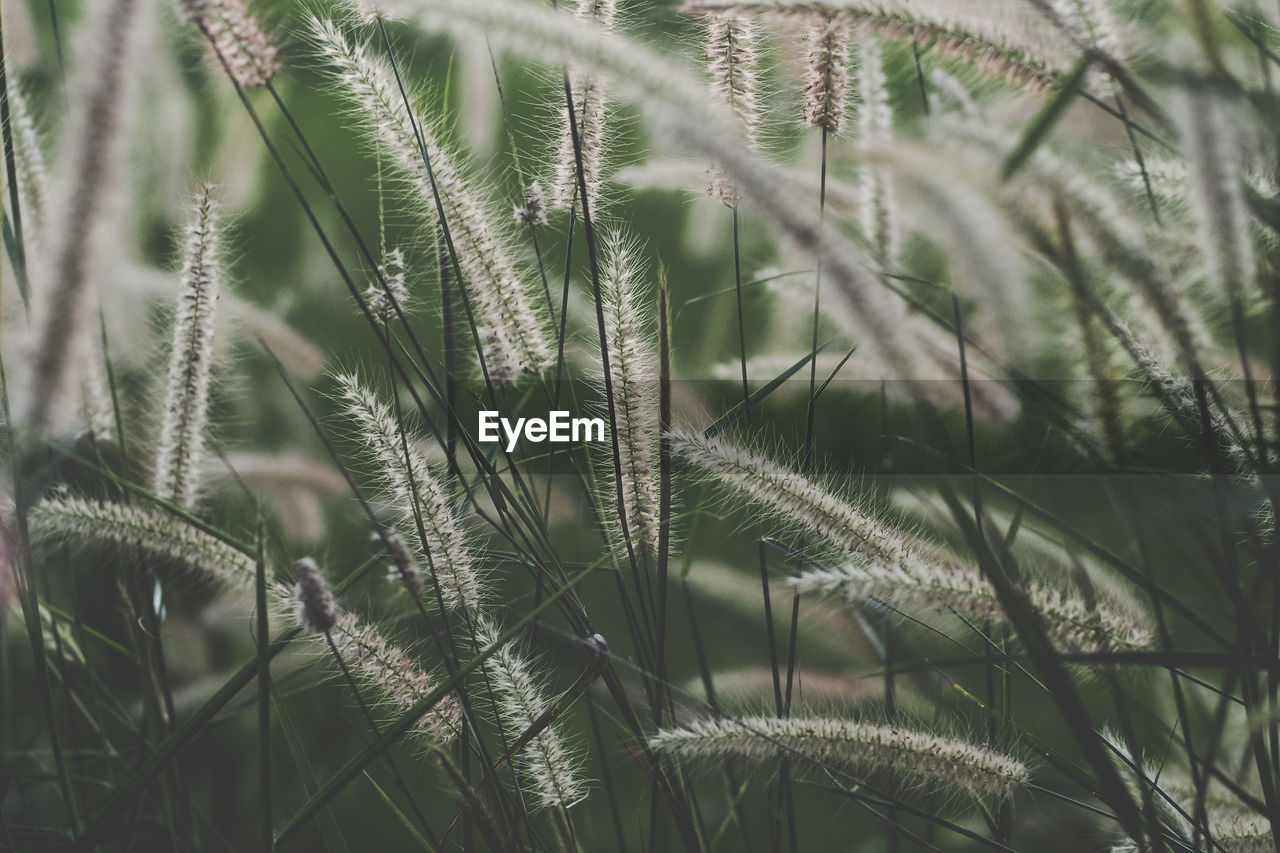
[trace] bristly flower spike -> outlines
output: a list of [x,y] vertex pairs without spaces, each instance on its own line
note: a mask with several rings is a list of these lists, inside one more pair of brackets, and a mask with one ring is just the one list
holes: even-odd
[[[558,209],[566,209],[576,196],[579,153],[588,202],[592,209],[596,207],[602,175],[605,143],[605,124],[607,108],[605,79],[579,67],[569,66],[568,74],[576,127],[578,134],[576,148],[566,103],[561,111],[561,130],[556,172],[552,185],[552,205]],[[613,31],[617,0],[578,0],[575,12],[576,18],[592,22],[606,31]]]
[[[381,476],[398,515],[397,522],[419,554],[429,560],[439,584],[444,606],[452,609],[462,607],[473,613],[482,600],[482,586],[475,561],[468,547],[463,529],[455,518],[447,495],[411,440],[407,440],[389,407],[382,402],[353,375],[337,376],[343,407],[379,466]],[[416,523],[420,517],[426,538],[423,542]]]
[[754,762],[778,758],[796,757],[857,776],[884,777],[900,787],[922,787],[934,793],[957,791],[982,801],[1005,801],[1030,781],[1030,771],[1023,761],[981,745],[895,726],[839,719],[780,719],[769,717],[738,719],[707,719],[696,721],[684,729],[660,730],[649,742],[660,753],[691,759],[739,758]]
[[422,596],[423,586],[421,571],[408,546],[400,535],[394,532],[388,532],[383,538],[375,534],[375,538],[384,543],[392,558],[392,563],[388,573],[389,579],[400,583],[411,598],[417,601]]
[[182,288],[177,308],[153,485],[157,495],[189,510],[195,503],[205,449],[209,389],[211,384],[215,328],[215,311],[221,288],[221,271],[219,217],[212,186],[205,186],[197,197],[193,221],[188,227],[181,278]]
[[303,558],[297,562],[296,613],[299,622],[309,631],[319,634],[328,634],[337,625],[338,609],[330,588],[312,558]]
[[[860,172],[859,182],[862,193],[862,226],[875,258],[882,268],[889,269],[896,263],[900,240],[896,194],[892,179],[887,170],[865,163]],[[893,137],[893,112],[888,100],[888,90],[879,43],[865,38],[859,45],[861,65],[858,81],[860,106],[858,134],[863,145],[871,145],[887,142]]]
[[[748,145],[754,147],[759,123],[759,113],[756,96],[757,53],[755,25],[749,17],[731,13],[707,15],[706,56],[710,73],[710,88],[713,96],[730,107],[738,128]],[[730,207],[736,203],[736,194],[732,185],[718,166],[712,166],[708,192]]]
[[139,54],[139,33],[144,16],[142,0],[101,0],[91,5],[85,26],[93,36],[92,48],[68,83],[69,127],[64,134],[66,143],[47,220],[58,219],[58,228],[47,228],[40,259],[27,258],[32,277],[32,338],[28,348],[29,374],[25,378],[28,392],[16,419],[38,430],[60,430],[66,428],[74,410],[74,393],[82,387],[84,366],[91,357],[92,319],[96,308],[96,276],[101,275],[112,203],[120,189],[120,178],[136,97],[132,64]]
[[247,88],[266,85],[280,68],[275,49],[254,18],[248,14],[244,0],[178,0],[178,8],[181,15],[201,28],[219,57],[223,60],[236,83]]
[[372,313],[385,323],[391,323],[397,316],[397,305],[402,312],[405,308],[408,294],[403,250],[396,248],[387,252],[384,264],[379,267],[380,281],[372,282],[366,293],[366,300]]
[[839,133],[845,116],[848,79],[850,29],[847,17],[830,14],[816,14],[811,24],[806,40],[808,55],[804,111],[804,124],[821,128],[833,135]]
[[[528,781],[540,806],[568,808],[580,801],[586,794],[586,785],[580,774],[579,762],[565,745],[558,725],[553,723],[541,731],[514,758],[515,764]],[[551,704],[538,685],[531,664],[511,643],[500,645],[484,665],[491,678],[497,697],[500,719],[511,740],[530,729]],[[476,642],[481,647],[493,645],[501,635],[500,627],[485,617],[476,622]]]
[[[644,273],[637,258],[637,247],[615,232],[608,237],[601,273],[601,287],[609,355],[609,365],[621,468],[622,505],[625,512],[625,532],[637,556],[648,566],[656,565],[659,539],[658,472],[659,414],[657,410],[657,358],[651,339],[651,327],[642,319],[655,313],[643,304],[639,294],[641,277]],[[606,478],[610,493],[606,508],[617,508],[617,479],[611,470]],[[622,545],[623,528],[620,522],[610,534]]]
[[525,190],[525,204],[514,206],[514,217],[517,223],[531,230],[535,230],[547,224],[547,210],[542,188],[539,183],[533,182]]

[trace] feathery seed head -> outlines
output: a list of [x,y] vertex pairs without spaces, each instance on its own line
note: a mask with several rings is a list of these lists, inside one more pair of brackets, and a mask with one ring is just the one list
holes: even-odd
[[213,49],[226,65],[236,83],[247,88],[265,85],[279,69],[280,65],[274,47],[258,24],[255,18],[249,15],[244,0],[176,0],[180,14],[202,29]]
[[372,312],[385,323],[391,323],[397,316],[397,305],[403,312],[408,296],[403,250],[396,248],[387,252],[384,264],[379,267],[380,280],[370,284],[366,294],[366,299]]
[[806,39],[808,66],[806,80],[804,111],[804,123],[809,126],[819,127],[832,134],[839,133],[845,114],[848,76],[850,28],[847,17],[835,15],[814,15]]
[[[559,725],[553,724],[548,726],[514,757],[514,761],[531,786],[541,807],[570,807],[586,796],[586,785],[581,776],[580,762],[564,743]],[[508,738],[514,739],[532,726],[551,704],[536,681],[532,665],[510,642],[499,647],[484,664],[498,698],[499,717]],[[485,617],[477,621],[476,643],[482,648],[494,644],[502,634],[497,625]]]
[[297,578],[296,594],[296,616],[300,624],[313,633],[328,634],[337,622],[338,608],[327,582],[311,558],[303,558],[296,563]]
[[[706,56],[710,73],[710,88],[714,97],[731,108],[739,131],[749,146],[755,147],[759,121],[759,112],[756,93],[757,61],[755,24],[748,16],[735,14],[712,14],[706,16]],[[737,195],[732,184],[717,165],[710,168],[709,194],[731,207],[737,203]]]
[[399,534],[391,532],[383,539],[393,561],[389,571],[389,578],[402,584],[407,594],[414,600],[420,599],[423,589],[421,572],[408,546]]
[[829,718],[783,719],[772,717],[751,717],[740,719],[703,719],[681,729],[660,730],[649,742],[657,752],[697,760],[739,758],[755,762],[778,758],[796,758],[860,777],[871,776],[895,783],[900,788],[923,788],[931,793],[959,792],[982,801],[1005,801],[1030,782],[1031,772],[1024,762],[988,747],[896,726]]
[[16,75],[10,72],[7,81],[11,128],[13,135],[14,157],[18,180],[23,217],[23,239],[28,245],[28,254],[38,244],[47,206],[48,177],[40,134]]
[[95,275],[104,261],[123,185],[120,179],[136,107],[136,78],[132,63],[145,52],[138,42],[148,11],[142,0],[106,0],[86,6],[85,31],[93,36],[67,85],[69,127],[64,131],[65,144],[48,217],[58,219],[58,229],[50,229],[39,258],[27,264],[32,274],[31,338],[27,353],[28,371],[24,379],[26,395],[15,419],[37,430],[63,430],[77,413],[75,395],[83,386],[83,365],[91,358],[93,333],[90,321],[96,309]]
[[192,223],[188,226],[181,277],[182,288],[176,315],[153,483],[157,495],[188,509],[195,503],[205,448],[209,390],[211,385],[216,304],[220,294],[222,279],[219,217],[212,187],[205,186],[198,196]]
[[[898,208],[895,189],[891,176],[884,169],[864,163],[860,173],[862,207],[861,216],[864,235],[872,247],[873,255],[882,269],[890,269],[896,263],[900,241]],[[886,142],[892,138],[893,113],[888,100],[888,91],[880,45],[873,40],[865,39],[859,45],[861,65],[857,83],[860,102],[858,128],[861,139],[866,145]]]
[[213,579],[242,591],[254,590],[255,562],[245,554],[191,524],[175,523],[172,514],[137,506],[65,496],[44,499],[32,511],[30,521],[33,544],[71,543],[101,552],[121,552],[134,561],[153,560],[201,580]]
[[546,204],[540,183],[534,182],[525,189],[525,204],[514,206],[514,217],[517,223],[531,230],[535,230],[547,224],[547,217]]
[[352,12],[361,24],[371,24],[381,21],[391,21],[399,19],[387,10],[383,4],[366,0],[351,0],[349,4]]
[[[607,236],[601,274],[601,288],[609,356],[609,368],[621,466],[622,502],[626,520],[620,519],[612,535],[625,553],[624,535],[629,538],[635,554],[650,566],[658,555],[658,470],[659,414],[657,410],[657,359],[652,340],[652,322],[645,320],[656,313],[640,295],[640,280],[645,274],[638,261],[638,246],[616,232]],[[617,478],[611,469],[604,477],[609,495],[604,507],[611,515],[617,510]],[[613,460],[610,454],[608,468],[613,469]]]
[[[399,712],[407,711],[429,696],[438,686],[432,676],[420,668],[411,655],[391,642],[374,627],[361,621],[352,613],[343,610],[337,616],[332,628],[330,637],[354,675],[371,686]],[[461,708],[456,697],[445,695],[415,725],[414,732],[437,745],[446,745],[456,738],[462,727]]]
[[[812,569],[791,580],[797,592],[836,595],[858,604],[874,599],[897,607],[928,606],[991,619],[1003,619],[1002,605],[978,568],[962,563],[885,520],[878,519],[790,469],[747,451],[691,433],[677,431],[669,435],[673,450],[731,492],[767,510],[785,524],[820,539],[834,556],[847,562],[843,567]],[[1062,648],[1074,651],[1105,651],[1143,649],[1152,641],[1152,631],[1144,613],[1131,602],[1101,597],[1094,603],[1074,592],[1029,582],[1024,591],[1045,620],[1050,635]]]
[[1245,203],[1238,125],[1215,92],[1188,87],[1177,90],[1173,112],[1187,166],[1189,202],[1201,256],[1209,282],[1220,294],[1234,298],[1252,287],[1256,273],[1256,263],[1248,210]]
[[[606,83],[602,77],[587,71],[575,63],[567,68],[574,122],[570,122],[568,104],[559,105],[560,127],[559,147],[551,190],[551,205],[557,209],[566,209],[577,196],[579,161],[588,202],[592,210],[596,209],[602,177],[606,144],[605,124],[607,117]],[[616,11],[616,0],[578,0],[573,14],[577,19],[590,22],[606,32],[612,32]],[[577,128],[576,147],[573,130]]]
[[[454,516],[450,500],[427,464],[415,447],[415,441],[404,434],[391,410],[352,374],[337,376],[342,404],[355,427],[360,440],[379,465],[383,484],[397,513],[397,524],[413,545],[420,561],[425,562],[434,572],[447,608],[466,607],[470,612],[478,608],[482,595],[479,572],[463,531]],[[426,538],[421,539],[417,522],[420,517]]]

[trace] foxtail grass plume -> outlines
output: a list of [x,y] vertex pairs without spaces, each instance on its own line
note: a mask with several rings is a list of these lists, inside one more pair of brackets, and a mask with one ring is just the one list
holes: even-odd
[[389,578],[399,582],[411,599],[417,600],[421,598],[423,587],[421,571],[407,544],[399,534],[392,532],[385,535],[385,545],[392,558],[392,565],[389,572]]
[[490,213],[421,116],[407,108],[396,73],[386,62],[373,56],[366,47],[350,43],[331,21],[311,20],[313,40],[321,57],[331,66],[343,94],[353,103],[359,127],[389,152],[433,218],[436,214],[435,189],[439,194],[478,333],[489,378],[503,385],[515,384],[522,375],[541,372],[554,357],[545,316],[536,310],[512,256],[506,236],[498,230]]
[[[557,725],[553,723],[537,735],[515,756],[514,761],[532,788],[532,793],[541,807],[571,807],[586,796],[586,784],[581,775],[579,761],[567,748]],[[529,729],[551,704],[536,682],[529,662],[509,643],[501,644],[484,665],[498,698],[500,720],[509,741],[513,741]],[[476,628],[476,644],[482,648],[496,643],[502,634],[497,625],[485,618],[478,621]]]
[[[872,164],[864,163],[858,176],[862,202],[861,222],[864,236],[872,248],[872,253],[882,269],[891,269],[896,262],[899,246],[899,215],[892,177],[888,172]],[[864,39],[859,44],[860,66],[857,84],[859,98],[858,135],[864,145],[888,143],[892,136],[893,115],[888,99],[888,91],[880,47],[874,40]]]
[[1032,775],[1027,765],[1018,759],[985,746],[895,726],[827,718],[791,719],[753,717],[741,719],[703,719],[684,728],[659,731],[649,742],[657,752],[678,758],[717,762],[736,757],[753,763],[782,758],[797,759],[861,778],[869,777],[901,788],[922,789],[930,794],[963,794],[986,803],[1006,801],[1028,784]]
[[303,558],[296,563],[297,580],[295,596],[295,614],[299,623],[309,631],[319,634],[329,634],[336,624],[338,608],[327,582],[312,558]]
[[1058,17],[1064,26],[1078,43],[1089,45],[1112,60],[1123,61],[1126,51],[1122,30],[1108,0],[1049,0],[1048,6]]
[[1245,204],[1238,125],[1223,103],[1219,94],[1212,90],[1188,87],[1176,91],[1172,111],[1187,164],[1188,192],[1191,213],[1196,227],[1196,238],[1209,283],[1222,295],[1235,299],[1252,287],[1257,272],[1249,214]]
[[[750,18],[735,14],[711,14],[706,16],[706,55],[710,77],[711,92],[716,99],[730,108],[740,133],[747,144],[754,147],[759,123],[759,111],[756,98],[757,70],[756,26]],[[731,207],[738,201],[733,186],[719,167],[713,164],[710,169],[709,194]]]
[[201,29],[237,84],[249,88],[266,85],[280,68],[275,49],[255,19],[247,11],[245,0],[176,0],[180,14]]
[[247,591],[254,589],[255,562],[244,553],[190,523],[180,523],[172,514],[138,506],[66,496],[57,496],[44,499],[31,511],[30,524],[33,543],[50,545],[67,543],[101,552],[120,553],[132,561],[153,560],[199,580],[213,579],[228,586]]
[[[378,464],[382,481],[397,513],[397,526],[415,546],[428,567],[432,569],[439,584],[444,606],[453,609],[464,607],[473,614],[480,604],[482,592],[478,569],[445,492],[415,447],[416,440],[404,434],[391,411],[351,373],[337,376],[341,402],[362,444],[367,447]],[[425,541],[419,534],[420,518]]]
[[181,276],[181,288],[175,321],[152,490],[159,496],[189,510],[195,504],[205,449],[209,389],[211,382],[214,345],[216,307],[222,284],[219,214],[212,187],[206,186],[197,197],[193,220],[188,227]]
[[[818,14],[813,17],[806,37],[807,65],[804,107],[804,121],[806,125],[820,128],[832,135],[840,132],[845,117],[848,80],[850,29],[848,19],[839,15]],[[864,108],[872,105],[864,100]]]
[[[652,324],[643,318],[656,316],[640,296],[640,280],[645,276],[637,256],[638,247],[616,232],[608,237],[600,279],[621,472],[622,504],[625,514],[612,531],[617,542],[625,545],[622,537],[626,535],[636,556],[651,567],[658,557],[659,527],[658,502],[658,470],[659,414],[657,410],[658,363],[652,342]],[[617,478],[612,470],[603,476],[609,495],[603,506],[607,517],[614,517],[618,505]]]
[[514,209],[514,218],[518,224],[531,230],[535,230],[546,225],[547,221],[547,209],[544,194],[540,184],[535,182],[528,185],[525,190],[525,202],[523,206],[517,205]]
[[[437,689],[434,679],[419,667],[412,656],[386,638],[380,631],[339,606],[323,576],[313,560],[305,558],[297,563],[298,583],[294,590],[276,584],[270,591],[278,608],[291,612],[294,621],[313,636],[324,635],[327,639],[316,646],[316,654],[329,654],[328,643],[332,643],[344,665],[354,677],[374,691],[383,703],[400,713],[411,709]],[[462,716],[459,703],[453,696],[445,695],[415,725],[412,731],[434,745],[448,745],[461,730]]]
[[[438,688],[434,678],[419,667],[412,657],[372,626],[362,621],[349,611],[339,610],[329,634],[344,663],[356,678],[372,688],[394,712],[402,713],[411,709]],[[453,696],[445,695],[410,730],[434,745],[446,745],[455,740],[462,728],[462,715],[459,703]]]
[[47,209],[48,175],[39,131],[17,77],[10,71],[7,78],[10,122],[13,138],[14,156],[23,220],[23,237],[28,254],[33,254],[32,249],[38,247]]
[[366,293],[366,300],[372,313],[384,323],[391,323],[397,317],[397,308],[404,311],[408,295],[404,256],[402,249],[396,248],[387,252],[384,262],[379,268],[379,280],[371,283]]
[[[579,154],[588,203],[594,211],[599,196],[606,142],[605,125],[607,115],[606,82],[604,78],[577,64],[571,64],[567,71],[577,134],[576,150],[567,104],[560,110],[561,128],[555,175],[551,187],[551,205],[557,209],[567,209],[577,195]],[[578,19],[589,22],[608,32],[613,30],[617,0],[577,0],[574,14]]]
[[96,283],[101,276],[108,215],[123,162],[129,122],[135,113],[135,94],[129,65],[140,53],[138,47],[142,0],[111,0],[93,4],[83,26],[93,39],[82,41],[86,52],[68,85],[71,109],[50,216],[59,218],[59,227],[50,232],[39,257],[27,258],[32,275],[32,336],[28,351],[27,395],[17,419],[36,430],[65,429],[75,414],[74,394],[80,389],[84,364],[91,358],[89,342],[97,300]]
[[[840,567],[811,569],[790,581],[796,592],[839,596],[855,604],[873,599],[903,610],[914,607],[935,607],[985,619],[1003,620],[1002,604],[978,569],[960,562],[884,520],[873,517],[810,480],[774,462],[731,445],[683,432],[671,434],[672,449],[727,490],[769,511],[783,524],[818,539],[833,556],[849,562]],[[1144,613],[1132,602],[1100,597],[1096,602],[1064,589],[1027,582],[1024,591],[1045,622],[1048,635],[1064,650],[1084,652],[1143,649],[1151,643],[1152,632]]]

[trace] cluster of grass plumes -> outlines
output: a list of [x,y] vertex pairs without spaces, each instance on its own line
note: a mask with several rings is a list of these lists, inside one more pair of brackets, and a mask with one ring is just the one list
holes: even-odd
[[[1280,374],[1280,220],[1277,13],[1259,4],[1124,4],[1103,0],[691,0],[679,6],[512,0],[177,0],[164,16],[142,0],[4,5],[0,396],[0,838],[7,847],[194,849],[632,850],[865,849],[1275,851],[1280,800],[1280,601],[1275,381]],[[562,443],[553,426],[563,414],[607,426]]]
[[[951,611],[981,621],[1002,619],[1002,606],[995,592],[976,565],[968,565],[880,516],[861,509],[811,480],[771,460],[719,440],[709,440],[683,431],[671,434],[673,449],[712,481],[736,497],[767,510],[783,527],[817,539],[817,550],[830,556],[836,567],[808,569],[789,581],[797,592],[840,597],[855,604],[878,602],[910,614],[922,607]],[[1066,652],[1130,651],[1148,648],[1154,639],[1149,618],[1136,603],[1098,595],[1092,601],[1081,592],[1029,581],[1024,590],[1054,642]]]

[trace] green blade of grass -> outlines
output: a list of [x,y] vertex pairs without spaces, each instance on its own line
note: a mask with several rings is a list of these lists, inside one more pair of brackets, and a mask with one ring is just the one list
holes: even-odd
[[749,409],[758,405],[814,359],[817,353],[824,351],[830,342],[820,345],[814,352],[807,353],[790,367],[753,393],[743,402],[736,405],[710,425],[702,434],[707,438],[714,438],[746,414]]

